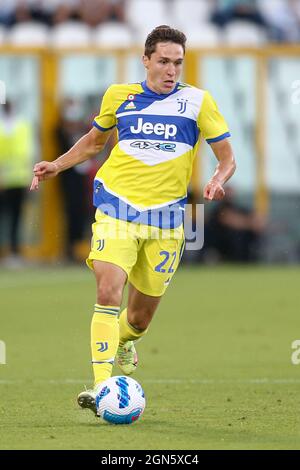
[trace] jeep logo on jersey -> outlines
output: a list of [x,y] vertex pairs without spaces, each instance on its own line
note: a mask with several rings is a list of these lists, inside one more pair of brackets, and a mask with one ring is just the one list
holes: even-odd
[[170,137],[174,137],[177,133],[177,126],[173,124],[167,124],[159,123],[153,124],[150,122],[143,122],[143,118],[139,118],[137,123],[137,127],[131,126],[130,127],[130,131],[134,134],[143,133],[149,135],[154,133],[155,134],[159,136],[164,136],[165,139],[168,139]]

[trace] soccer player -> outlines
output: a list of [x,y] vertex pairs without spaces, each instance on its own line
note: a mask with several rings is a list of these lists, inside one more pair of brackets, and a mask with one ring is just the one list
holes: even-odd
[[[78,398],[79,406],[96,411],[95,398],[100,384],[110,377],[115,359],[124,374],[131,375],[137,366],[137,356],[134,343],[145,335],[158,305],[178,266],[184,245],[183,214],[193,161],[201,134],[211,146],[218,161],[215,173],[204,188],[204,199],[217,200],[224,198],[224,184],[235,172],[235,161],[229,140],[230,134],[228,128],[213,99],[208,92],[178,81],[183,66],[186,38],[182,32],[163,25],[154,29],[146,39],[143,61],[146,71],[146,80],[140,83],[111,85],[104,95],[99,115],[95,118],[93,128],[68,151],[53,162],[41,162],[35,165],[31,190],[37,189],[40,181],[56,176],[60,172],[95,156],[101,151],[116,126],[118,131],[118,142],[107,160],[97,173],[94,185],[94,202],[96,211],[91,250],[86,263],[94,272],[96,278],[97,296],[91,328],[91,344],[94,375],[94,389],[82,392]],[[129,281],[128,307],[120,313],[124,286]]]

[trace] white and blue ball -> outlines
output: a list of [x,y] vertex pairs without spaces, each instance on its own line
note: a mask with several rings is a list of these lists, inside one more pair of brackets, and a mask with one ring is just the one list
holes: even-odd
[[140,384],[132,378],[125,376],[114,376],[103,382],[99,388],[96,397],[97,414],[107,422],[115,424],[130,424],[138,420],[144,411],[145,407],[145,397],[144,392]]

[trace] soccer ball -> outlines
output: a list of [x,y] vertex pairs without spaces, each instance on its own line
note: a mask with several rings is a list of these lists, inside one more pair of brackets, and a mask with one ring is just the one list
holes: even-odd
[[125,376],[114,376],[103,382],[100,387],[96,396],[96,401],[97,413],[107,422],[115,424],[130,424],[136,421],[142,414],[145,408],[145,396],[141,385],[133,379]]

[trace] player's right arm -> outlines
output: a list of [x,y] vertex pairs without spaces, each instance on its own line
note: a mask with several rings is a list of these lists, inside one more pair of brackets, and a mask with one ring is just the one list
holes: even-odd
[[52,162],[46,161],[41,161],[34,166],[34,176],[31,185],[30,190],[37,190],[39,186],[39,182],[56,176],[61,172],[70,168],[91,158],[92,158],[101,152],[113,130],[102,131],[94,127],[86,134],[67,152]]
[[117,106],[115,98],[115,91],[118,87],[112,84],[106,91],[103,98],[99,115],[95,118],[92,129],[85,135],[67,152],[52,162],[44,161],[37,163],[34,167],[34,175],[30,190],[37,190],[40,181],[54,177],[62,171],[66,170],[95,156],[102,150],[116,125],[116,116],[115,112]]

